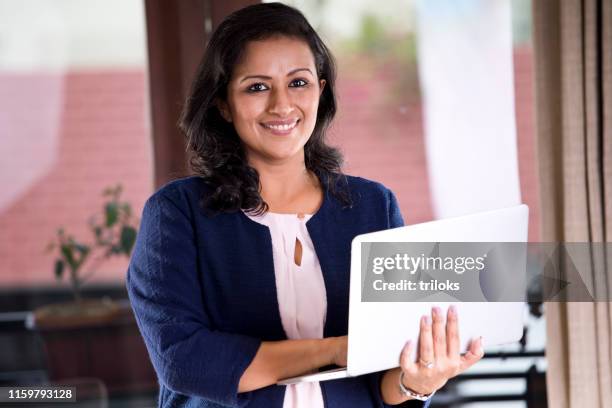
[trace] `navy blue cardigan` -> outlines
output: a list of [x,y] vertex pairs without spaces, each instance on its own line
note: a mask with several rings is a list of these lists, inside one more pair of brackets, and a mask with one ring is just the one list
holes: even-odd
[[[282,407],[285,387],[274,385],[246,393],[236,392],[241,376],[256,354],[261,342],[287,339],[281,323],[276,292],[271,239],[268,228],[251,220],[240,211],[210,216],[202,211],[200,202],[209,189],[200,178],[192,177],[172,182],[160,189],[146,203],[137,240],[127,274],[127,288],[136,319],[160,382],[159,407]],[[326,189],[322,206],[306,224],[323,272],[328,305],[324,337],[347,335],[351,239],[359,234],[401,226],[403,221],[393,193],[380,184],[357,177],[347,177],[353,203],[352,207],[344,208]],[[380,391],[381,372],[359,377],[322,382],[321,387],[326,407],[383,407]],[[408,401],[404,406],[415,407],[428,406],[418,401]]]

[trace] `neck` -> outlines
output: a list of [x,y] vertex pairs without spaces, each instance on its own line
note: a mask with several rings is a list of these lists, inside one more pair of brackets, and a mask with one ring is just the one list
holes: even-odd
[[258,171],[260,181],[262,198],[268,205],[271,212],[311,212],[317,209],[322,195],[317,177],[306,169],[303,155],[296,158],[278,163],[266,162],[259,160],[249,160],[249,164]]

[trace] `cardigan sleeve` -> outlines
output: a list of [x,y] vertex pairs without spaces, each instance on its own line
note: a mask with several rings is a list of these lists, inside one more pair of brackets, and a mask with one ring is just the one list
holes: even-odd
[[254,357],[260,345],[260,340],[246,336],[221,332],[212,329],[204,307],[203,298],[204,293],[199,276],[197,260],[199,256],[195,239],[194,229],[187,210],[159,192],[146,201],[139,233],[128,271],[126,285],[133,310],[152,362],[160,381],[169,389],[181,394],[201,397],[228,406],[243,406],[248,403],[251,393],[237,393],[238,383],[243,373]]
[[396,198],[393,192],[389,190],[386,191],[387,195],[388,219],[389,219],[388,224],[388,228],[390,229],[404,226],[404,221]]
[[[414,400],[410,400],[398,405],[388,405],[383,402],[381,392],[381,380],[386,371],[380,371],[368,375],[368,383],[372,389],[372,393],[377,400],[378,406],[385,408],[397,407],[414,408],[425,408],[429,407],[431,399],[425,402]],[[395,195],[389,190],[385,188],[385,198],[387,206],[387,215],[388,229],[400,227],[404,225],[403,218]]]

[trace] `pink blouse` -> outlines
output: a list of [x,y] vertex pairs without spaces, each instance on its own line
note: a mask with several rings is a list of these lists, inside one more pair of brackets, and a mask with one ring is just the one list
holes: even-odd
[[[326,315],[327,302],[324,282],[322,272],[315,250],[305,223],[313,216],[309,214],[304,215],[273,213],[268,212],[258,216],[246,215],[251,219],[268,227],[270,231],[272,242],[277,294],[281,319],[284,330],[289,339],[318,339],[323,338],[323,331]],[[320,386],[318,382],[289,385],[286,389],[283,408],[300,408],[304,407],[323,408],[324,404]],[[300,241],[302,249],[301,262],[298,266],[295,261],[296,240]]]

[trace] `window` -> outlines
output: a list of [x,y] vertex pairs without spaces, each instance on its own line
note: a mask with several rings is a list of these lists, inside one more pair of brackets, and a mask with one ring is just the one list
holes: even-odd
[[[143,4],[140,0],[80,1],[0,1],[0,181],[0,284],[4,287],[55,286],[54,255],[44,251],[60,226],[79,240],[89,241],[93,239],[88,223],[90,216],[101,213],[103,203],[102,190],[120,184],[123,188],[122,197],[132,203],[134,214],[139,215],[145,200],[152,192],[151,146],[146,118],[146,48]],[[100,264],[91,282],[123,282],[128,258],[123,258]],[[94,266],[91,262],[83,267],[85,271]]]

